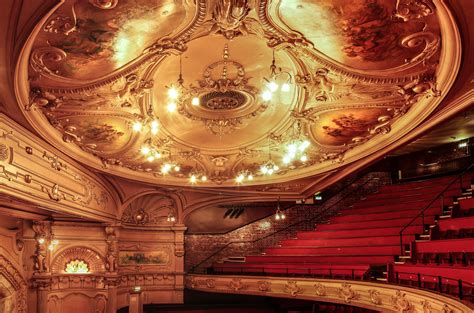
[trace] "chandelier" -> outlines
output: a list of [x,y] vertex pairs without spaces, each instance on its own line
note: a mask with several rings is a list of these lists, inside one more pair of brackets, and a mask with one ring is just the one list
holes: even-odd
[[133,131],[137,133],[141,132],[145,129],[146,129],[153,135],[157,135],[159,131],[159,120],[154,114],[152,104],[150,104],[145,116],[140,118],[139,116],[135,122],[133,122],[132,127]]
[[275,54],[275,50],[273,50],[272,55],[272,62],[270,66],[270,77],[264,77],[264,80],[266,89],[262,92],[261,96],[264,101],[270,101],[273,97],[274,93],[280,90],[283,92],[289,92],[291,88],[292,78],[291,74],[287,71],[283,71],[281,67],[277,67],[276,63]]
[[198,96],[193,91],[193,89],[189,90],[184,86],[184,83],[182,67],[182,56],[180,53],[179,60],[179,75],[176,84],[173,84],[168,87],[167,95],[168,99],[167,107],[167,111],[171,113],[175,111],[178,107],[178,102],[183,101],[183,96],[191,92],[192,96],[191,103],[194,106],[200,106],[200,100]]
[[280,169],[278,165],[272,160],[271,149],[271,140],[269,136],[268,141],[268,160],[260,166],[260,172],[264,175],[271,175],[276,172]]
[[293,125],[292,133],[290,139],[289,143],[285,145],[285,154],[282,159],[283,163],[287,165],[297,160],[303,163],[308,162],[308,157],[306,151],[310,146],[310,141],[301,134],[301,125],[299,121],[296,121]]
[[278,198],[277,206],[275,215],[275,219],[278,220],[282,220],[286,219],[286,215],[284,213],[281,209],[280,204],[280,198]]

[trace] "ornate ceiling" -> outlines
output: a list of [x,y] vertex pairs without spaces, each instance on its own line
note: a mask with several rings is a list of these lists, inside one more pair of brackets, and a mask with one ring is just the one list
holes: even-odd
[[[37,26],[24,47],[16,72],[16,94],[21,107],[30,124],[48,141],[83,163],[109,173],[146,182],[187,186],[192,175],[198,178],[198,186],[236,186],[236,177],[245,176],[237,183],[247,185],[276,183],[324,173],[373,154],[403,137],[418,126],[436,109],[454,81],[460,62],[460,42],[455,25],[443,1],[379,0],[199,0],[163,1],[141,0],[65,0],[54,8]],[[275,81],[282,87],[270,93],[271,67],[273,55],[275,60]],[[296,160],[287,162],[291,144],[309,143],[305,149],[296,148]],[[273,175],[261,173],[261,165],[269,162],[275,165]],[[162,171],[165,164],[170,164],[169,171]],[[142,130],[135,129],[138,121]]]

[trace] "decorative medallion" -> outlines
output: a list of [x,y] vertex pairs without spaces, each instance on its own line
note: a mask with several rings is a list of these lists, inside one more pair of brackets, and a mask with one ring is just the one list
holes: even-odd
[[396,295],[391,297],[393,306],[399,310],[401,312],[411,312],[412,310],[412,305],[406,298],[406,294],[401,292],[402,291],[398,290],[396,291]]
[[338,288],[338,292],[340,297],[343,298],[346,303],[350,303],[351,301],[357,297],[357,293],[353,290],[351,285],[347,283],[343,283],[341,286],[341,288]]
[[323,284],[319,283],[318,283],[314,285],[316,295],[321,296],[326,296],[326,288]]
[[299,293],[301,292],[301,290],[297,284],[297,282],[295,281],[288,281],[285,286],[284,289],[285,293],[287,293],[294,297]]

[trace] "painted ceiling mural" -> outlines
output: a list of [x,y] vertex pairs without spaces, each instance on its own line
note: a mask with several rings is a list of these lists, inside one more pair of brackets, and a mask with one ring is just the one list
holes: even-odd
[[446,39],[453,42],[450,49],[459,50],[459,41],[454,35],[456,26],[447,19],[449,12],[441,1],[429,0],[179,0],[172,1],[136,0],[65,0],[43,19],[25,47],[17,69],[17,96],[29,121],[48,140],[84,163],[107,172],[144,181],[177,185],[224,186],[266,184],[301,178],[329,171],[377,151],[412,130],[435,109],[453,82],[450,73],[457,71],[457,60],[443,43]]

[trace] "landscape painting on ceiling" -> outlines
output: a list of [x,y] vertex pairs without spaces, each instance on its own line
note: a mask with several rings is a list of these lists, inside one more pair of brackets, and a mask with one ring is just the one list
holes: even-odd
[[[439,32],[435,14],[423,20],[411,19],[406,21],[403,16],[394,16],[396,1],[390,0],[324,0],[320,1],[300,0],[283,0],[279,8],[279,13],[286,24],[294,30],[305,29],[305,37],[312,41],[317,49],[338,61],[361,69],[390,68],[402,65],[422,52],[425,44],[419,44],[409,40],[411,35],[422,32],[428,28],[433,32]],[[419,10],[425,12],[434,11],[434,7],[424,4],[419,4]]]
[[[185,10],[175,1],[124,0],[116,1],[116,6],[103,10],[97,0],[80,0],[76,1],[68,0],[61,6],[43,26],[43,30],[39,35],[35,44],[39,48],[43,46],[57,48],[65,54],[63,62],[52,62],[51,66],[59,76],[78,79],[92,79],[104,74],[109,73],[142,54],[144,49],[163,36],[169,33],[177,27],[183,19]],[[173,20],[173,23],[167,23],[168,20]]]

